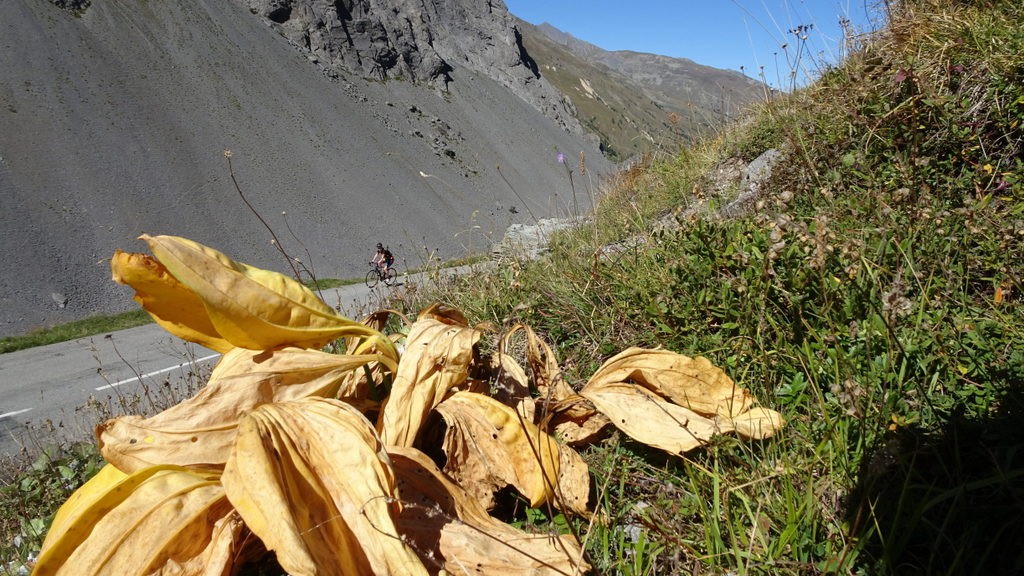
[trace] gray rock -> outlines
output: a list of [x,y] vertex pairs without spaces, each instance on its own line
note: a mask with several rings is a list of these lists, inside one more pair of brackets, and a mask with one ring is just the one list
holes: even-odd
[[55,6],[73,13],[83,13],[89,6],[92,0],[50,0]]
[[58,309],[62,309],[66,308],[68,302],[68,298],[63,294],[54,292],[56,293],[51,293],[51,298],[56,305]]
[[403,78],[447,89],[450,83],[468,80],[459,70],[469,70],[488,75],[559,124],[577,134],[583,133],[571,103],[542,78],[523,47],[520,33],[503,3],[456,0],[425,2],[421,0],[244,0],[251,11],[273,22],[281,34],[329,68],[352,72],[376,80]]
[[512,224],[507,228],[501,241],[493,246],[491,250],[492,258],[499,261],[504,259],[527,260],[537,259],[548,252],[548,243],[552,234],[558,231],[568,229],[577,225],[578,221],[558,218],[539,219],[535,224]]
[[[727,160],[706,176],[706,196],[716,202],[726,202],[724,206],[716,210],[709,209],[707,204],[695,201],[661,217],[651,228],[654,233],[679,229],[683,222],[695,217],[734,218],[749,212],[763,196],[762,188],[771,176],[773,168],[784,155],[778,149],[769,149],[747,165],[736,159]],[[792,199],[792,193],[783,193],[779,200],[785,203]]]
[[[782,152],[771,148],[746,166],[738,161],[728,161],[707,176],[709,192],[712,196],[719,197],[735,194],[735,199],[716,211],[708,211],[703,204],[695,202],[663,216],[653,223],[648,234],[633,236],[616,243],[603,246],[600,251],[600,259],[605,260],[615,259],[618,255],[643,249],[650,242],[651,235],[680,229],[686,220],[699,217],[718,218],[738,217],[748,212],[762,195],[762,187],[770,177],[772,169],[783,156]],[[501,241],[491,248],[492,259],[499,261],[503,259],[533,260],[548,254],[548,243],[552,233],[569,228],[578,224],[576,220],[551,218],[539,220],[536,224],[513,224],[507,228]],[[792,199],[792,192],[782,192],[779,198],[784,204]]]
[[743,172],[740,184],[740,192],[735,199],[718,211],[718,217],[727,218],[735,217],[748,212],[762,195],[762,187],[771,176],[773,167],[783,156],[782,152],[774,148],[766,151],[747,165]]
[[[656,220],[650,228],[650,234],[635,236],[614,244],[604,246],[601,251],[602,258],[612,258],[619,254],[639,249],[649,242],[651,236],[680,229],[686,221],[696,218],[735,218],[750,213],[764,196],[763,187],[770,177],[774,167],[785,155],[779,150],[769,149],[747,165],[736,159],[727,160],[706,176],[706,196],[718,201],[733,198],[726,205],[717,210],[710,209],[706,203],[693,200],[690,204],[682,206]],[[793,192],[783,191],[778,196],[779,202],[784,205],[792,200]]]

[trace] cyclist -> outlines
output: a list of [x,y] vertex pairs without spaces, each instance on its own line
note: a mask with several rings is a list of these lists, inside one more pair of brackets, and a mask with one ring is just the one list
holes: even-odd
[[382,268],[382,272],[386,275],[387,271],[391,268],[394,262],[394,257],[388,248],[386,248],[380,243],[376,243],[376,252],[369,263],[375,264]]

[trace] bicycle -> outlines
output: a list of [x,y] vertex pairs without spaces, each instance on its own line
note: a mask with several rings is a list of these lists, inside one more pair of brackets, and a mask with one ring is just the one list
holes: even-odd
[[381,282],[390,287],[396,283],[398,274],[394,267],[390,267],[385,270],[381,265],[371,262],[372,267],[365,276],[365,282],[368,288],[375,288]]

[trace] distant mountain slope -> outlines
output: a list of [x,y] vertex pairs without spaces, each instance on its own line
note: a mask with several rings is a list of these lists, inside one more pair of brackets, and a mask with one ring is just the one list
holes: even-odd
[[[112,283],[106,261],[115,249],[143,250],[139,233],[186,235],[255,265],[286,271],[286,265],[269,243],[270,236],[243,204],[232,183],[222,151],[229,148],[239,185],[291,250],[313,264],[320,276],[341,277],[360,274],[374,242],[389,243],[405,268],[429,256],[451,257],[486,248],[490,236],[527,217],[563,214],[570,186],[555,153],[585,153],[596,178],[609,167],[590,140],[575,131],[559,96],[521,60],[521,47],[500,1],[483,11],[470,1],[408,3],[409,14],[392,14],[377,1],[277,2],[292,7],[287,19],[240,0],[177,0],[173,2],[114,0],[70,4],[80,12],[65,11],[45,0],[5,0],[0,3],[0,209],[0,237],[6,260],[0,268],[0,336],[133,306],[129,291]],[[388,28],[370,35],[383,46],[405,46],[412,36],[431,38],[446,74],[441,83],[395,67],[384,82],[364,80],[361,69],[353,73],[315,48],[340,44],[312,37],[395,20],[427,22],[414,30]],[[494,46],[487,57],[501,59],[500,71],[488,76],[481,51],[465,54],[474,37]],[[309,25],[292,35],[281,27],[302,14]],[[451,24],[472,12],[475,29]],[[292,228],[303,247],[286,230]]]
[[704,66],[689,60],[627,51],[607,51],[546,24],[536,26],[520,20],[517,24],[523,32],[524,45],[540,66],[541,74],[572,99],[582,124],[599,135],[605,148],[616,158],[621,159],[664,146],[674,149],[681,141],[688,141],[694,136],[710,133],[725,121],[733,118],[746,106],[764,96],[764,85],[737,72]]

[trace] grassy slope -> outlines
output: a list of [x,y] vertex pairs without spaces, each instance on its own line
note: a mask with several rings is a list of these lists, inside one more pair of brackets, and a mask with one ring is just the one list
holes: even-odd
[[[556,241],[553,259],[505,269],[499,282],[455,284],[445,296],[478,320],[528,323],[556,343],[570,382],[578,386],[611,354],[630,345],[655,346],[709,358],[790,421],[784,432],[770,441],[749,444],[728,437],[682,459],[655,454],[617,436],[589,456],[612,526],[642,525],[641,541],[633,543],[621,528],[593,528],[587,549],[601,573],[811,573],[832,572],[959,574],[1018,572],[1023,569],[1024,435],[1020,383],[1024,378],[1021,301],[1024,254],[1024,168],[1021,164],[1024,110],[1024,9],[1013,1],[965,2],[907,2],[885,31],[808,90],[764,104],[749,121],[716,141],[620,176],[602,202],[594,227]],[[729,220],[689,217],[678,232],[648,233],[657,217],[681,206],[724,204],[704,175],[729,156],[749,161],[771,146],[787,152],[754,214]],[[605,243],[640,234],[641,246],[608,256]]]
[[6,353],[38,346],[67,341],[92,335],[135,327],[151,322],[149,315],[142,310],[136,310],[119,314],[94,316],[77,321],[33,331],[25,335],[0,337],[0,354]]
[[[703,78],[690,80],[695,84],[687,87],[700,94],[689,100],[684,96],[690,92],[675,86],[648,87],[604,65],[578,57],[571,51],[551,40],[531,24],[522,23],[526,47],[541,66],[541,73],[573,102],[580,120],[588,130],[599,136],[606,154],[618,161],[664,149],[676,150],[681,143],[688,143],[714,130],[726,121],[725,112],[717,108],[721,102],[709,105],[708,100],[733,99],[748,102],[758,93],[752,84],[743,85],[720,70],[708,70]],[[702,92],[711,91],[710,86],[718,86],[724,94],[711,96]],[[665,63],[647,63],[650,69],[664,69]],[[636,54],[633,58],[668,58]],[[694,76],[701,75],[700,67],[694,65]],[[728,88],[722,88],[722,83],[729,83]]]
[[[620,161],[658,148],[663,142],[654,140],[672,132],[673,127],[668,121],[669,113],[654,106],[650,98],[635,90],[636,84],[610,69],[600,66],[595,71],[595,65],[579,59],[538,32],[527,29],[527,49],[542,63],[542,74],[567,95],[576,107],[578,116],[586,128],[600,137],[605,152]],[[698,128],[695,124],[681,128],[687,134],[696,133]]]
[[[1024,114],[1024,13],[1015,1],[964,3],[907,1],[886,32],[810,89],[763,105],[751,119],[718,140],[619,175],[606,194],[592,227],[562,236],[553,245],[554,259],[505,267],[494,277],[457,278],[440,297],[461,307],[471,320],[530,324],[555,345],[568,382],[580,386],[605,358],[629,345],[656,346],[709,358],[769,406],[783,411],[789,424],[776,438],[756,443],[725,437],[683,458],[665,456],[615,434],[586,454],[608,525],[577,522],[596,573],[649,574],[701,573],[772,574],[858,573],[945,574],[1021,572],[1024,488],[1024,431],[1019,383],[1024,379],[1021,308],[1024,219],[1021,155]],[[728,220],[687,216],[679,231],[650,233],[654,220],[685,205],[707,214],[729,199],[705,175],[730,156],[750,160],[771,146],[787,151],[755,213]],[[59,458],[6,488],[4,506],[36,524],[61,497],[31,489],[54,485],[69,466]],[[526,514],[521,523],[543,530],[553,526],[542,514]],[[641,239],[612,254],[602,246],[637,234]],[[1,547],[22,527],[6,517]]]

